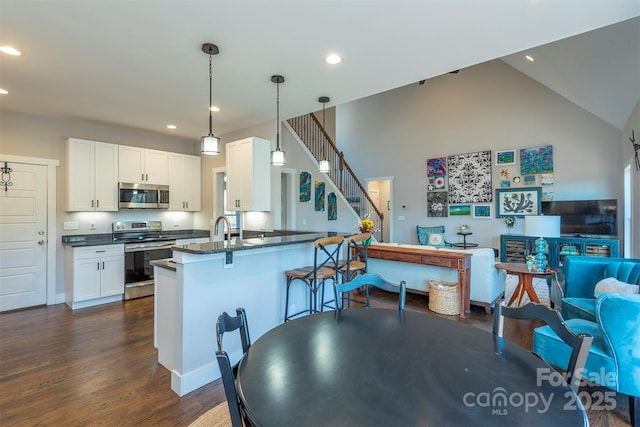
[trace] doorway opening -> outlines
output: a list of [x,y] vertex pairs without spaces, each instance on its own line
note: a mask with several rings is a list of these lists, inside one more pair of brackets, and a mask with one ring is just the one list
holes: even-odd
[[393,205],[391,201],[393,200],[393,177],[377,177],[365,179],[366,190],[378,210],[384,215],[382,223],[382,229],[381,238],[383,242],[393,242]]

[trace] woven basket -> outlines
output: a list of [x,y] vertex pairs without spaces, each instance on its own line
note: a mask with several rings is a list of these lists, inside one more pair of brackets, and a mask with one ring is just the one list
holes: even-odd
[[454,282],[447,282],[431,279],[433,280],[429,280],[429,309],[440,314],[451,315],[458,315],[460,312],[459,306],[460,298],[460,294],[458,284]]

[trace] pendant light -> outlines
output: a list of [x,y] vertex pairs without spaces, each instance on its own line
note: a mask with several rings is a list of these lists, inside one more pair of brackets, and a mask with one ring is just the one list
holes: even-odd
[[276,123],[276,150],[271,152],[271,164],[275,166],[283,166],[285,163],[285,152],[280,149],[280,129],[281,125],[279,117],[279,85],[285,81],[284,77],[280,75],[273,75],[270,80],[277,85],[277,91],[276,110],[277,114]]
[[212,125],[212,56],[218,54],[219,52],[217,45],[210,43],[204,43],[202,46],[202,51],[209,55],[209,109],[209,134],[201,137],[200,143],[201,149],[201,153],[205,155],[220,155],[220,139],[213,134]]
[[[324,146],[323,145],[322,152],[323,159],[319,161],[319,172],[326,173],[330,172],[331,167],[329,161],[326,159],[325,154]],[[324,129],[325,127],[325,104],[330,101],[330,97],[323,96],[318,98],[318,101],[322,103],[323,106],[322,111],[322,123]]]

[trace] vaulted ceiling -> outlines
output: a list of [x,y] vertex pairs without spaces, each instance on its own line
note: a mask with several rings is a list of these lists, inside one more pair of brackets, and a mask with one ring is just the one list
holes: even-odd
[[[213,103],[222,109],[213,116],[214,132],[219,135],[275,119],[275,84],[269,80],[273,74],[283,74],[286,80],[280,87],[281,119],[320,109],[317,97],[325,95],[336,105],[491,60],[499,58],[616,127],[623,127],[640,96],[640,2],[627,0],[539,1],[328,1],[189,1],[42,1],[0,0],[0,45],[10,45],[24,52],[19,58],[0,54],[0,87],[10,92],[0,96],[0,109],[54,117],[79,119],[164,133],[195,140],[207,133],[208,57],[200,50],[203,42],[217,43],[221,53],[213,58]],[[335,51],[345,58],[340,65],[325,65],[324,56]],[[536,58],[533,63],[523,60],[525,52]],[[164,127],[171,123],[178,127],[174,131]]]

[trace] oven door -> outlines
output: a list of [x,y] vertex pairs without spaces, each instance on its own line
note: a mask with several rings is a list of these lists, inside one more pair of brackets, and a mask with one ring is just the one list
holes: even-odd
[[142,243],[129,243],[125,245],[125,299],[137,298],[154,294],[154,280],[153,276],[154,268],[149,262],[156,260],[170,258],[172,257],[172,248],[175,244],[175,241],[166,241],[164,242]]

